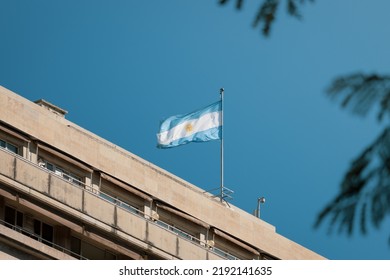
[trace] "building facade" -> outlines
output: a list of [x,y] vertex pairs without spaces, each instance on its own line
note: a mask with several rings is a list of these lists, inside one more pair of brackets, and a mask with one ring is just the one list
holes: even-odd
[[273,226],[234,206],[223,203],[211,194],[195,186],[67,120],[65,111],[43,100],[32,102],[0,86],[0,259],[165,259],[208,260],[231,259],[325,259],[314,252],[278,234]]

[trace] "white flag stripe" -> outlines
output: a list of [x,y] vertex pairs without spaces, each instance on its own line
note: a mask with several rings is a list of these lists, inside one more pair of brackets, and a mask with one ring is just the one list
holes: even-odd
[[165,145],[170,143],[181,138],[187,137],[199,132],[207,130],[213,128],[218,127],[222,125],[221,120],[221,116],[220,112],[213,112],[204,115],[197,119],[192,119],[182,123],[174,127],[167,131],[158,134],[158,140],[160,144]]

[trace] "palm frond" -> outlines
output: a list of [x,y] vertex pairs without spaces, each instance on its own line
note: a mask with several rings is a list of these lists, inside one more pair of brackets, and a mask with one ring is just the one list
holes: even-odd
[[373,108],[375,105],[379,104],[378,120],[381,121],[386,113],[390,114],[390,76],[373,74],[370,75],[359,73],[349,75],[336,78],[326,92],[332,99],[339,99],[342,107],[349,109],[354,113],[363,116],[367,114],[369,110]]
[[[271,29],[277,14],[278,9],[282,0],[263,0],[259,7],[252,24],[253,27],[262,26],[261,29],[264,36],[269,36]],[[299,9],[307,2],[314,2],[314,0],[285,0],[287,5],[287,12],[289,15],[299,19],[303,18]],[[236,0],[236,7],[238,10],[242,8],[244,0]],[[226,4],[231,0],[219,0],[219,4],[224,5]]]
[[329,229],[330,233],[338,223],[338,232],[346,231],[348,235],[351,235],[354,229],[354,224],[359,220],[360,226],[360,230],[364,235],[367,231],[367,217],[370,217],[373,226],[379,228],[386,216],[390,214],[390,127],[387,127],[379,137],[370,145],[353,161],[342,182],[339,193],[318,215],[314,227],[318,227],[326,218],[330,218]]

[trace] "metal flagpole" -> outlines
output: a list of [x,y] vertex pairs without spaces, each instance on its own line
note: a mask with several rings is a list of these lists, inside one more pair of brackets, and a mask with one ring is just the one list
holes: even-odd
[[223,106],[223,102],[224,88],[221,88],[220,90],[221,104],[221,125],[222,123],[221,130],[221,139],[220,154],[221,158],[220,167],[221,184],[220,189],[220,199],[221,203],[223,202],[224,194],[224,151],[223,143],[224,139],[223,130],[224,125],[223,120],[223,113],[224,109]]

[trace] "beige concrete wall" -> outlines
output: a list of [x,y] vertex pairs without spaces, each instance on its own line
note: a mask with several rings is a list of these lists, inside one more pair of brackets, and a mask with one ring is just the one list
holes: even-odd
[[83,207],[82,204],[83,190],[80,188],[71,184],[63,179],[51,174],[50,176],[50,180],[49,195],[53,198],[81,212]]
[[114,205],[103,200],[101,198],[94,195],[90,193],[85,192],[84,195],[84,210],[86,214],[106,224],[111,226],[115,226],[115,205]]
[[145,242],[148,240],[148,222],[144,219],[142,217],[131,214],[124,210],[120,208],[117,208],[117,227],[121,230],[131,235],[136,238]]
[[305,259],[323,258],[317,254],[275,233],[274,227],[233,206],[230,208],[202,194],[202,190],[129,152],[93,134],[10,91],[0,86],[0,120],[7,123],[20,130],[69,154],[77,157],[82,161],[93,167],[120,179],[185,212],[244,241],[264,250],[281,259],[294,259],[305,255]]
[[[208,259],[207,258],[208,252],[202,248],[195,244],[187,241],[184,239],[177,238],[177,245],[176,243],[178,255],[181,259],[190,260]],[[219,259],[221,259],[220,256]]]
[[15,157],[12,155],[3,151],[1,152],[0,161],[0,169],[3,175],[12,178],[14,177],[14,165]]
[[[37,168],[26,162],[21,159],[17,159],[16,162],[16,170],[15,174],[16,174],[14,179],[23,184],[27,186],[36,188],[39,191],[48,194],[49,192],[49,174],[46,172],[36,172]],[[35,174],[32,177],[31,174]]]

